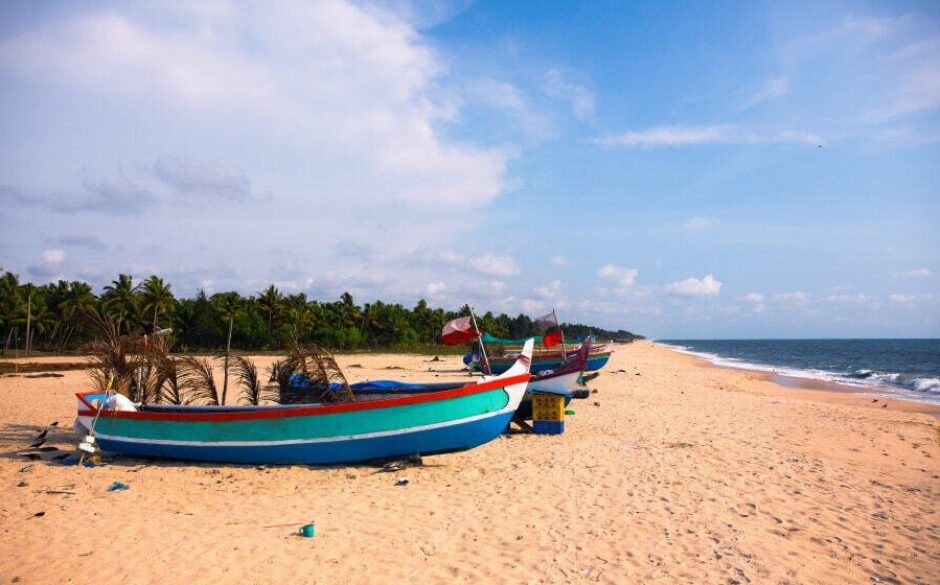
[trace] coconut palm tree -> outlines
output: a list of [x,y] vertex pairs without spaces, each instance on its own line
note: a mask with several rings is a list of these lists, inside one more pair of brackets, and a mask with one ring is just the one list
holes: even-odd
[[257,301],[263,312],[267,313],[268,319],[268,329],[271,330],[273,321],[279,316],[284,306],[284,297],[273,284],[263,292]]
[[164,282],[162,278],[153,275],[141,284],[141,288],[142,312],[147,313],[152,310],[153,314],[153,323],[154,327],[158,327],[158,318],[161,310],[165,313],[171,310],[176,302],[171,290],[171,285]]
[[96,298],[93,294],[90,286],[86,283],[78,281],[73,281],[68,284],[68,289],[63,300],[58,304],[57,308],[60,314],[63,319],[72,320],[84,310],[93,308],[95,304]]
[[0,279],[0,331],[5,333],[5,342],[3,348],[4,353],[7,350],[15,327],[14,322],[21,300],[19,286],[19,278],[14,274],[6,271]]
[[224,371],[222,395],[222,404],[225,404],[227,389],[229,366],[229,358],[231,351],[231,342],[234,319],[237,315],[241,314],[243,310],[243,304],[242,300],[237,292],[229,292],[213,295],[211,301],[218,314],[223,320],[228,322],[228,328],[226,348],[224,356]]
[[134,285],[132,275],[119,274],[118,279],[111,282],[113,283],[104,287],[104,293],[102,297],[105,307],[112,310],[117,307],[117,326],[119,333],[126,314],[129,311],[132,315],[136,313],[138,302],[137,293],[139,289],[139,285]]

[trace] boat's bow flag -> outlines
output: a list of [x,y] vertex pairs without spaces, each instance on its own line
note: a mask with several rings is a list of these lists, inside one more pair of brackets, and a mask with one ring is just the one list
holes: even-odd
[[479,333],[474,329],[471,321],[471,317],[467,316],[453,320],[445,324],[442,333],[442,340],[445,345],[456,345],[479,337]]
[[563,335],[561,331],[556,331],[556,332],[548,334],[543,337],[543,343],[545,347],[550,347],[563,344]]
[[558,326],[557,318],[554,311],[548,314],[534,319],[535,324],[542,330],[546,330],[553,326]]

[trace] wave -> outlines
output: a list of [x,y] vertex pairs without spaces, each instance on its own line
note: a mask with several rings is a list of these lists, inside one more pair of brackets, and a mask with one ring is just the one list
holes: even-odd
[[704,359],[719,367],[756,371],[798,378],[804,378],[836,383],[855,387],[882,395],[887,392],[914,400],[925,400],[936,403],[940,397],[940,378],[918,377],[895,372],[880,372],[867,369],[862,369],[851,372],[841,372],[813,369],[806,369],[749,362],[736,358],[723,356],[708,352],[696,351],[686,346],[658,342],[658,344],[672,350]]

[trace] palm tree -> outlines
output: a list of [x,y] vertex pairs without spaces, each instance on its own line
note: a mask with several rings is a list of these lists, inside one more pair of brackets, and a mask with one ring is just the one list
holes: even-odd
[[25,286],[27,293],[27,304],[25,322],[26,330],[25,349],[24,353],[28,358],[31,344],[31,328],[32,306],[32,296],[35,290],[35,286],[31,283],[27,283]]
[[137,293],[139,289],[139,285],[133,285],[133,280],[131,275],[119,274],[118,279],[111,282],[113,283],[104,287],[105,292],[102,296],[105,306],[112,309],[116,306],[119,307],[117,314],[117,328],[120,333],[122,323],[124,319],[126,311],[136,312],[137,306]]
[[162,309],[166,314],[175,304],[175,299],[171,291],[171,285],[165,282],[160,278],[155,275],[153,275],[141,284],[141,293],[143,304],[142,311],[146,313],[153,310],[153,323],[154,327],[158,327],[158,319],[159,313]]
[[91,288],[87,283],[72,280],[69,284],[64,300],[59,303],[57,307],[62,317],[69,320],[74,319],[76,313],[80,314],[84,310],[93,308],[96,300]]
[[272,321],[279,316],[284,304],[284,297],[273,284],[262,293],[257,302],[268,316],[268,329],[271,330],[272,326]]
[[228,321],[228,328],[226,348],[224,356],[224,373],[222,395],[222,404],[225,404],[227,392],[227,388],[231,342],[234,318],[242,312],[243,306],[242,300],[237,292],[214,294],[211,300],[217,312],[222,319]]
[[4,354],[8,348],[14,329],[14,320],[21,300],[19,288],[19,278],[14,274],[6,271],[0,279],[0,330],[5,330],[6,334],[3,349]]

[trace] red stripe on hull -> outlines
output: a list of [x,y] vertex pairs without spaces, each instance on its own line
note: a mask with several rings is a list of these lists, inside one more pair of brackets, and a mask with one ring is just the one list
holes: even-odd
[[[489,381],[481,384],[469,384],[456,389],[405,397],[400,397],[369,401],[337,404],[312,407],[304,406],[289,408],[252,411],[203,413],[193,414],[158,412],[134,412],[102,410],[99,417],[144,420],[199,421],[214,422],[312,416],[392,407],[454,398],[491,390],[529,381],[531,375],[527,373],[521,375]],[[97,410],[84,396],[101,393],[100,391],[75,394],[88,409],[79,411],[79,416],[96,416]]]

